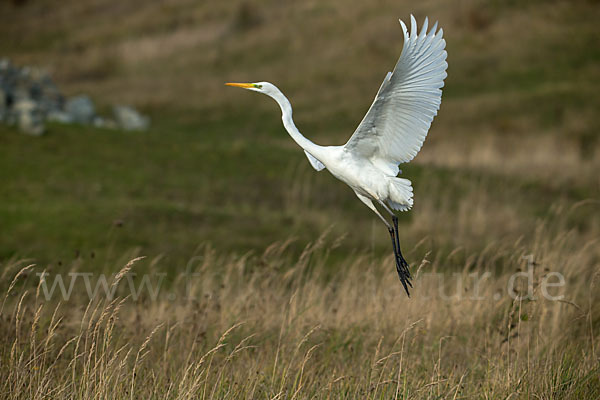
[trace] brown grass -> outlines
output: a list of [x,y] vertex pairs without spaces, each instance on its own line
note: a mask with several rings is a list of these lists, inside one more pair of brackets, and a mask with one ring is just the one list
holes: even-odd
[[[460,247],[444,258],[425,259],[414,265],[415,285],[412,298],[407,300],[392,273],[392,258],[379,259],[355,254],[335,263],[334,272],[327,266],[327,252],[336,242],[322,237],[294,261],[286,257],[286,243],[273,244],[260,255],[226,256],[207,249],[198,259],[190,261],[192,275],[177,276],[154,301],[146,294],[133,302],[122,283],[134,259],[114,278],[120,294],[116,299],[88,301],[82,285],[77,286],[72,297],[65,302],[46,301],[27,267],[18,272],[7,291],[8,305],[2,313],[1,394],[9,399],[76,398],[418,398],[592,398],[599,396],[598,355],[598,225],[585,232],[565,228],[569,214],[589,203],[561,211],[553,223],[540,222],[530,238],[491,241],[484,249],[467,255]],[[531,256],[534,279],[532,289],[535,300],[509,297],[506,286],[516,270],[527,270],[526,256]],[[542,280],[550,272],[560,272],[566,279],[565,287],[548,289],[551,296],[564,295],[560,302],[543,297]],[[524,296],[528,289],[523,280],[517,280],[516,291]],[[479,285],[471,273],[491,273]],[[159,260],[150,271],[161,272]]]

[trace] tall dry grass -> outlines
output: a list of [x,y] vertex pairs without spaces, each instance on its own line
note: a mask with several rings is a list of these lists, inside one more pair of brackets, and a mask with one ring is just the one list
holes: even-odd
[[[598,351],[600,307],[598,303],[598,227],[593,224],[589,230],[568,229],[568,216],[587,204],[581,204],[560,212],[557,219],[539,223],[530,238],[499,240],[469,255],[460,247],[446,256],[426,257],[414,265],[415,287],[412,298],[406,298],[393,273],[391,256],[381,259],[353,254],[339,261],[328,261],[328,253],[337,241],[323,236],[294,260],[285,251],[289,242],[275,243],[260,254],[222,255],[209,248],[190,262],[188,272],[163,285],[156,300],[147,292],[133,301],[123,281],[140,260],[135,258],[114,277],[110,287],[117,287],[117,296],[111,300],[100,296],[89,301],[82,284],[76,286],[70,299],[46,298],[32,267],[15,262],[4,269],[12,274],[2,305],[0,392],[5,399],[116,398],[250,398],[288,399],[311,398],[574,398],[597,398],[600,394]],[[564,287],[544,287],[544,279],[554,271],[564,275]],[[509,282],[517,271],[532,274],[531,287],[522,277],[514,281],[517,297],[508,295]],[[150,274],[163,271],[158,259],[147,268]]]

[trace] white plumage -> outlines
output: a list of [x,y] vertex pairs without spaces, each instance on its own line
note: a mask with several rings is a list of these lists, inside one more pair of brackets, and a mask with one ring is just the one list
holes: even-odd
[[[247,83],[228,83],[228,85],[241,87],[266,94],[276,100],[282,111],[283,124],[290,135],[304,150],[312,166],[318,171],[326,168],[336,177],[350,186],[360,200],[376,213],[388,227],[393,243],[397,270],[401,281],[408,294],[407,285],[411,286],[408,265],[401,254],[398,237],[397,219],[392,210],[406,211],[413,206],[413,190],[410,180],[397,177],[399,171],[398,164],[412,161],[422,146],[433,119],[439,109],[447,66],[445,46],[442,29],[437,30],[437,22],[428,32],[428,18],[425,19],[422,29],[418,32],[415,18],[411,14],[411,28],[409,33],[405,24],[400,21],[404,37],[403,49],[394,70],[387,74],[370,108],[352,136],[344,146],[319,146],[304,137],[297,129],[292,118],[292,108],[288,100],[275,85],[267,82]],[[373,202],[382,206],[392,217],[393,224],[389,223],[376,208]]]
[[382,168],[394,176],[398,174],[398,163],[410,162],[419,151],[441,102],[441,90],[443,86],[447,67],[445,45],[442,28],[436,32],[437,24],[427,33],[428,19],[426,18],[420,33],[417,34],[416,20],[411,15],[411,31],[410,36],[404,23],[400,21],[404,36],[404,43],[401,55],[393,71],[387,74],[378,92],[372,105],[345,147],[363,156],[387,164]]

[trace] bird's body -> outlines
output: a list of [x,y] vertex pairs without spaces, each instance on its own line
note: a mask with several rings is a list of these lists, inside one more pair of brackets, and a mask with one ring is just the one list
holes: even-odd
[[[348,142],[341,146],[319,146],[302,135],[293,123],[291,103],[276,86],[267,82],[243,84],[234,83],[228,85],[241,87],[266,94],[273,98],[281,108],[284,127],[299,146],[303,148],[312,166],[318,171],[326,169],[335,177],[350,186],[361,201],[377,214],[387,226],[392,239],[398,275],[407,293],[411,278],[408,266],[400,251],[398,225],[394,211],[407,211],[413,206],[413,189],[410,181],[397,176],[400,171],[397,164],[408,162],[414,158],[420,149],[441,102],[441,88],[446,75],[446,53],[442,30],[437,31],[437,22],[429,32],[426,18],[421,32],[417,32],[416,21],[411,15],[411,35],[401,20],[404,36],[403,50],[394,70],[387,74],[369,110]],[[376,203],[392,216],[392,224],[376,209]]]
[[353,189],[357,195],[366,197],[373,201],[380,202],[384,202],[390,206],[393,204],[397,204],[404,208],[408,209],[412,204],[412,192],[397,190],[398,185],[406,184],[410,185],[410,182],[406,179],[388,175],[375,165],[370,159],[358,156],[344,146],[329,146],[324,148],[322,155],[316,157],[333,176],[345,183]]

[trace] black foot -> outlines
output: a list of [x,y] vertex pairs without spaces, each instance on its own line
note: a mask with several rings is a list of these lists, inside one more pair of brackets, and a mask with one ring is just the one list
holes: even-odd
[[412,278],[410,273],[408,264],[404,258],[401,253],[400,248],[398,237],[397,218],[394,217],[394,228],[389,230],[390,236],[391,236],[394,253],[397,272],[400,280],[408,296],[410,297],[410,293],[408,287],[412,288],[411,280]]

